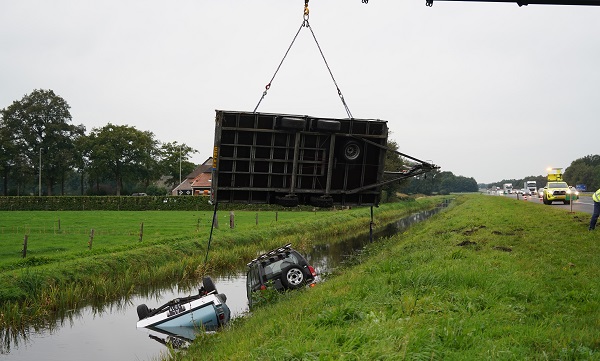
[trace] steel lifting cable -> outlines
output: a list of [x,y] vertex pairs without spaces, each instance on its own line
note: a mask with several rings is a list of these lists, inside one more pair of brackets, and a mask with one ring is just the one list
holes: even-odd
[[305,0],[304,10],[303,15],[303,21],[301,25],[292,40],[270,81],[265,87],[261,97],[258,102],[253,112],[256,113],[256,111],[269,90],[274,79],[282,65],[301,30],[305,27],[309,29],[330,75],[334,83],[335,87],[349,118],[353,119],[352,115],[340,89],[326,60],[323,52],[309,23],[309,11],[308,4],[309,0]]

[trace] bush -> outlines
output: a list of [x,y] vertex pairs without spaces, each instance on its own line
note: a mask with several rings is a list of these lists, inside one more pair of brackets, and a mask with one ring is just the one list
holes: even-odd
[[80,210],[140,211],[145,210],[212,210],[212,206],[208,202],[209,198],[204,196],[145,196],[141,197],[127,196],[46,196],[41,197],[37,196],[9,196],[7,197],[0,197],[0,210],[5,211],[17,211],[46,210],[50,211],[65,210],[73,211]]

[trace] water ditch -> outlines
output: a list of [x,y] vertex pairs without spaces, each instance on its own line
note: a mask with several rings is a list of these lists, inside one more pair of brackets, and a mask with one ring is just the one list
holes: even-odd
[[[0,329],[0,359],[7,361],[29,361],[36,360],[59,361],[82,360],[91,361],[112,359],[119,360],[155,360],[168,351],[164,343],[168,341],[176,345],[194,337],[193,333],[185,335],[165,335],[153,333],[145,329],[136,329],[137,316],[136,309],[137,305],[144,303],[152,307],[160,305],[174,298],[185,296],[196,292],[198,284],[191,288],[181,289],[176,286],[157,290],[146,296],[137,296],[125,301],[114,303],[100,309],[89,307],[72,311],[68,316],[58,320],[52,329],[31,329],[15,335]],[[328,274],[341,265],[350,257],[360,252],[371,240],[367,234],[339,242],[315,246],[305,257],[322,276]],[[241,316],[248,311],[245,286],[245,274],[243,269],[233,275],[212,276],[219,292],[227,294],[227,303],[232,313],[232,318]],[[373,234],[373,241],[404,231],[412,225],[427,219],[445,207],[447,202],[436,208],[416,213],[389,224]]]

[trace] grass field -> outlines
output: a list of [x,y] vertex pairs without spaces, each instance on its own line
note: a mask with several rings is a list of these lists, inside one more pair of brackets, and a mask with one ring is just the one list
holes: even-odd
[[[209,236],[213,212],[174,211],[114,212],[109,211],[79,212],[51,212],[37,211],[31,212],[16,211],[0,213],[0,270],[18,268],[20,264],[28,264],[27,259],[41,259],[45,262],[87,257],[97,254],[147,247],[158,244],[167,244],[179,240],[201,239],[206,240]],[[305,222],[318,217],[317,212],[276,212],[234,212],[234,230],[230,229],[230,212],[219,212],[219,228],[215,230],[215,237],[242,232],[267,228],[276,223],[281,226],[301,221]],[[23,260],[23,242],[28,235],[27,258]],[[94,235],[91,250],[89,243],[92,230]],[[140,232],[143,238],[140,243]],[[258,214],[258,226],[256,220]]]
[[[340,235],[368,231],[370,216],[369,207],[338,211],[235,211],[235,228],[230,228],[230,211],[218,212],[219,227],[214,230],[208,261],[204,263],[211,229],[212,212],[182,212],[172,211],[150,212],[0,212],[0,328],[24,329],[30,326],[42,327],[66,311],[89,305],[97,306],[150,291],[153,287],[186,283],[212,272],[221,273],[239,268],[260,251],[291,243],[301,250]],[[375,209],[376,224],[383,224],[415,211],[434,207],[442,199],[435,197],[384,205]],[[27,235],[27,255],[22,258],[23,240]],[[89,245],[91,229],[95,229],[91,250]],[[139,240],[143,222],[143,238]]]
[[350,265],[314,288],[283,294],[274,303],[261,307],[248,316],[237,320],[221,332],[200,336],[187,352],[174,352],[169,358],[173,360],[600,360],[600,233],[586,231],[590,215],[569,213],[561,209],[500,197],[474,195],[459,197],[449,209],[399,235],[373,245]]

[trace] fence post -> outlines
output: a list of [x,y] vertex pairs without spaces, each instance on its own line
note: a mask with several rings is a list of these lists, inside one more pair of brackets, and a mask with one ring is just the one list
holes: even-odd
[[230,211],[230,229],[234,229],[235,225],[235,218],[234,211]]
[[276,211],[275,214],[275,219],[277,223],[278,220],[278,211]]
[[27,248],[28,235],[25,235],[24,238],[22,254],[22,258],[26,258]]
[[258,211],[255,216],[255,223],[257,226],[259,222],[259,218]]
[[61,230],[61,222],[59,217],[58,219],[58,231],[60,234]]
[[92,249],[93,240],[94,236],[94,229],[91,229],[90,234],[89,240],[88,243],[88,249]]
[[143,229],[144,223],[142,222],[140,226],[139,241],[141,242],[143,239]]

